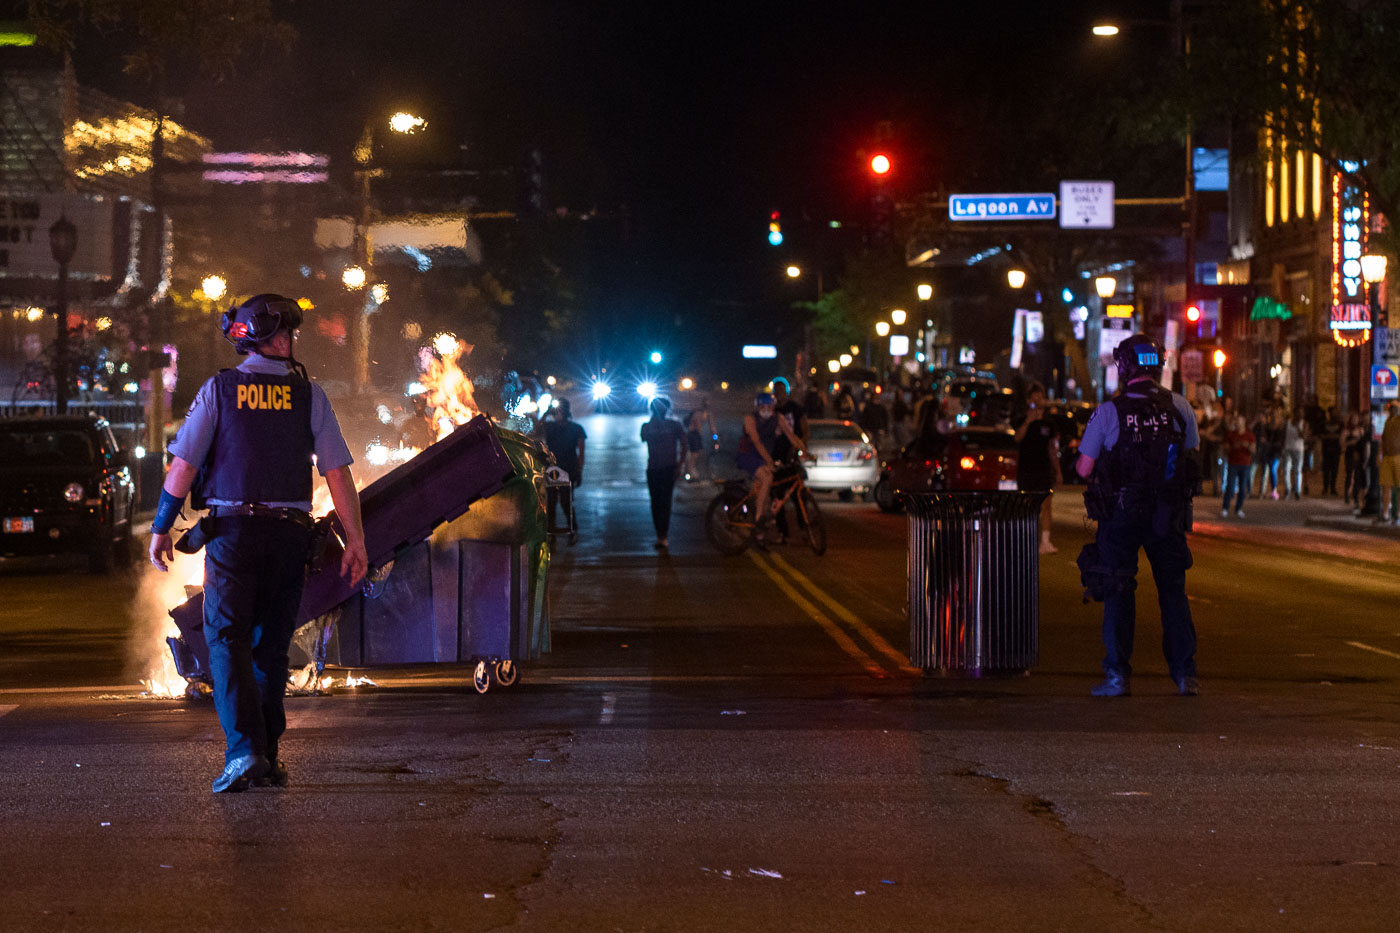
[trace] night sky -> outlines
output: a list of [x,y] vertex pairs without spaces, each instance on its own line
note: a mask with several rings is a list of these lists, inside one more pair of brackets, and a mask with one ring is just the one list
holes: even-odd
[[[708,296],[743,300],[773,283],[774,255],[765,244],[767,212],[777,208],[794,221],[859,220],[865,191],[860,151],[873,145],[877,123],[890,120],[902,194],[957,176],[957,160],[972,158],[954,119],[960,100],[999,80],[1013,96],[1025,90],[1006,78],[1012,68],[1044,60],[1043,80],[1054,81],[1055,61],[1085,44],[1089,22],[1101,13],[1165,18],[1169,0],[1104,2],[856,3],[668,3],[495,0],[488,2],[340,2],[281,3],[278,10],[301,34],[291,54],[270,50],[246,58],[227,84],[193,80],[185,88],[188,123],[225,149],[302,147],[344,157],[369,116],[403,108],[423,113],[431,125],[414,158],[484,168],[511,166],[529,144],[545,152],[549,202],[577,209],[629,210],[640,247],[631,260],[639,291],[680,311]],[[114,74],[112,55],[88,45],[77,63],[84,82],[142,101],[142,91]]]

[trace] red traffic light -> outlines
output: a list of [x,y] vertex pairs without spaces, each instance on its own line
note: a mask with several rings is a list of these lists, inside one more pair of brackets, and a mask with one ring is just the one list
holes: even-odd
[[1195,305],[1189,305],[1185,311],[1185,317],[1186,321],[1193,324],[1198,323],[1201,317],[1201,312],[1199,307]]
[[888,174],[892,167],[891,161],[887,155],[881,153],[873,156],[870,160],[869,165],[871,170],[875,175],[880,176]]

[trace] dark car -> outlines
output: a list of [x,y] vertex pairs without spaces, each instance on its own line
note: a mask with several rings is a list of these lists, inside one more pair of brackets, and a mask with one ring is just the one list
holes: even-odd
[[875,502],[885,512],[897,512],[903,509],[898,494],[946,491],[1016,490],[1017,446],[1014,432],[1005,429],[986,427],[953,428],[945,434],[935,429],[923,432],[897,455],[884,463],[874,491]]
[[91,416],[43,416],[0,419],[0,556],[19,556],[76,552],[87,555],[92,572],[105,572],[114,559],[123,564],[130,561],[134,488],[129,454],[117,444],[107,421]]

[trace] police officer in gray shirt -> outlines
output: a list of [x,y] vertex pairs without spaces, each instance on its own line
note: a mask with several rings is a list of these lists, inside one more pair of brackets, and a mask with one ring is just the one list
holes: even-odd
[[289,777],[278,746],[286,725],[283,702],[288,673],[288,652],[300,601],[312,528],[311,509],[313,461],[325,478],[346,538],[340,573],[355,584],[366,574],[368,564],[358,495],[349,466],[353,462],[327,398],[291,354],[302,312],[296,302],[278,295],[262,293],[223,314],[220,329],[246,361],[209,379],[201,388],[171,449],[172,457],[152,526],[150,561],[163,572],[173,555],[170,531],[187,493],[194,491],[196,507],[211,510],[199,529],[205,545],[204,626],[214,684],[213,699],[226,738],[225,767],[211,785],[215,793],[243,791],[251,784],[286,786]]
[[1150,338],[1137,333],[1121,343],[1113,353],[1123,387],[1122,395],[1098,407],[1086,428],[1075,470],[1090,483],[1085,493],[1086,511],[1098,524],[1096,540],[1082,551],[1078,562],[1091,595],[1103,599],[1104,681],[1090,691],[1097,697],[1116,697],[1129,695],[1135,620],[1135,594],[1138,551],[1146,551],[1157,589],[1163,630],[1163,648],[1171,677],[1180,695],[1193,696],[1200,692],[1195,662],[1196,634],[1185,590],[1185,573],[1193,561],[1185,535],[1190,521],[1190,503],[1200,483],[1198,426],[1189,402],[1159,385],[1164,351]]

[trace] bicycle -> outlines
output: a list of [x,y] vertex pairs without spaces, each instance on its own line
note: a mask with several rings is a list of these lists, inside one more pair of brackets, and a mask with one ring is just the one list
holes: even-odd
[[[733,556],[741,553],[753,542],[757,525],[757,492],[745,481],[717,481],[722,489],[707,507],[705,518],[706,532],[711,542],[721,553]],[[776,471],[770,491],[770,512],[775,515],[792,499],[796,508],[799,528],[815,554],[819,556],[826,552],[827,540],[823,517],[815,499],[805,485],[805,472],[799,463]]]

